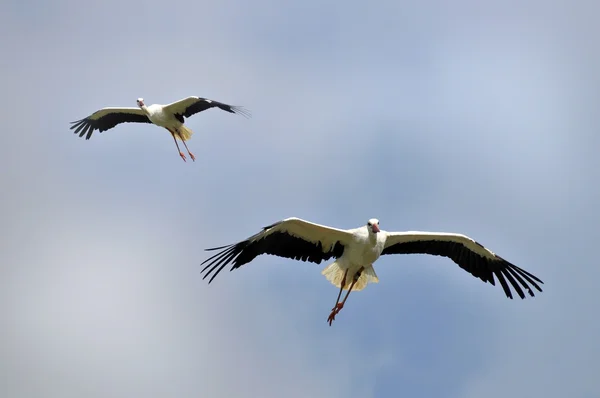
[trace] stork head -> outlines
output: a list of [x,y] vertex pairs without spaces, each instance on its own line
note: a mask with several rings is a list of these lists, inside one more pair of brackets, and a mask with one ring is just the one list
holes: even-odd
[[137,101],[137,103],[140,108],[144,106],[144,102],[143,98],[138,98]]
[[380,232],[379,224],[379,220],[374,218],[373,218],[369,220],[368,219],[367,228],[370,234],[371,233],[375,234]]

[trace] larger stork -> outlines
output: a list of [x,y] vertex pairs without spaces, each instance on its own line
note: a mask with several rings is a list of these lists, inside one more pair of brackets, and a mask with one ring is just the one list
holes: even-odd
[[[368,283],[377,283],[379,280],[373,267],[374,262],[382,255],[395,254],[425,254],[448,257],[470,274],[483,281],[495,285],[494,276],[498,279],[507,297],[513,299],[509,283],[522,300],[525,296],[524,289],[532,297],[536,296],[529,285],[542,292],[538,283],[544,284],[539,278],[507,261],[474,240],[462,234],[450,233],[407,231],[409,232],[388,232],[381,230],[377,219],[371,219],[362,227],[346,230],[329,227],[292,217],[277,222],[266,227],[260,232],[240,242],[230,245],[208,249],[207,250],[221,250],[201,264],[209,263],[202,269],[204,279],[212,274],[209,285],[224,267],[231,263],[231,270],[237,269],[250,262],[259,255],[266,254],[319,264],[334,257],[335,261],[325,267],[322,273],[331,283],[340,289],[336,302],[327,320],[330,326],[337,315],[343,307],[351,291],[359,291],[365,288]],[[340,301],[343,290],[347,290],[345,297]]]
[[143,98],[137,98],[138,108],[130,107],[117,108],[113,107],[103,108],[83,119],[72,122],[71,129],[75,129],[74,133],[89,140],[95,130],[102,132],[110,129],[121,123],[151,123],[168,130],[173,138],[180,156],[186,162],[186,157],[180,149],[177,140],[181,140],[192,160],[195,161],[195,157],[189,150],[185,141],[191,139],[193,131],[184,125],[184,118],[188,118],[195,114],[214,107],[221,109],[230,113],[234,113],[249,117],[250,113],[242,107],[230,105],[201,97],[191,96],[167,105],[154,104],[149,106],[145,105]]

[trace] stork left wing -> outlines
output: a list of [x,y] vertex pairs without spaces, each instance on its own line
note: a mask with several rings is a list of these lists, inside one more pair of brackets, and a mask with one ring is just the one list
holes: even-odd
[[205,98],[193,96],[191,96],[184,99],[169,104],[164,107],[165,111],[173,113],[177,117],[188,117],[211,108],[216,107],[230,113],[240,114],[246,117],[250,117],[250,112],[240,106],[234,106]]
[[542,289],[536,282],[543,283],[539,278],[517,266],[505,260],[466,235],[447,233],[409,232],[388,233],[387,242],[381,255],[392,254],[427,254],[448,257],[463,269],[483,281],[495,285],[494,275],[497,277],[507,297],[513,299],[511,290],[507,282],[508,281],[523,300],[525,297],[522,287],[527,290],[530,296],[534,297],[534,291],[528,286],[530,284],[542,293]]

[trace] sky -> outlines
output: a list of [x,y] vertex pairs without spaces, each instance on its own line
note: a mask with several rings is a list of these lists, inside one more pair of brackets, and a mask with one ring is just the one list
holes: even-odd
[[[600,168],[598,124],[600,52],[597,2],[427,1],[320,2],[315,0],[199,1],[10,1],[0,4],[0,113],[3,123],[0,145],[2,200],[0,211],[0,391],[6,397],[163,397],[167,396],[254,397],[503,397],[587,398],[600,396],[600,326],[596,282],[600,277],[596,254]],[[341,228],[361,227],[371,217],[380,219],[382,229],[457,232],[469,235],[503,257],[543,279],[544,292],[525,300],[507,300],[501,289],[475,279],[447,259],[428,256],[387,256],[375,263],[380,282],[352,295],[331,328],[325,323],[338,291],[320,273],[325,266],[263,256],[234,272],[223,272],[209,286],[200,273],[206,249],[242,240],[277,220],[293,216]],[[248,108],[253,116],[249,119],[212,109],[187,120],[195,134],[188,144],[197,162],[182,162],[167,131],[151,125],[123,125],[85,140],[73,134],[68,124],[106,106],[136,106],[135,99],[165,104],[193,94]]]

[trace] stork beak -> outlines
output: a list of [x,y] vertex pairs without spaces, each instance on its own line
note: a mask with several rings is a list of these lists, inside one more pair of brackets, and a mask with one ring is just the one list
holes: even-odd
[[373,224],[372,227],[373,232],[375,233],[379,233],[380,231],[380,230],[377,224]]

